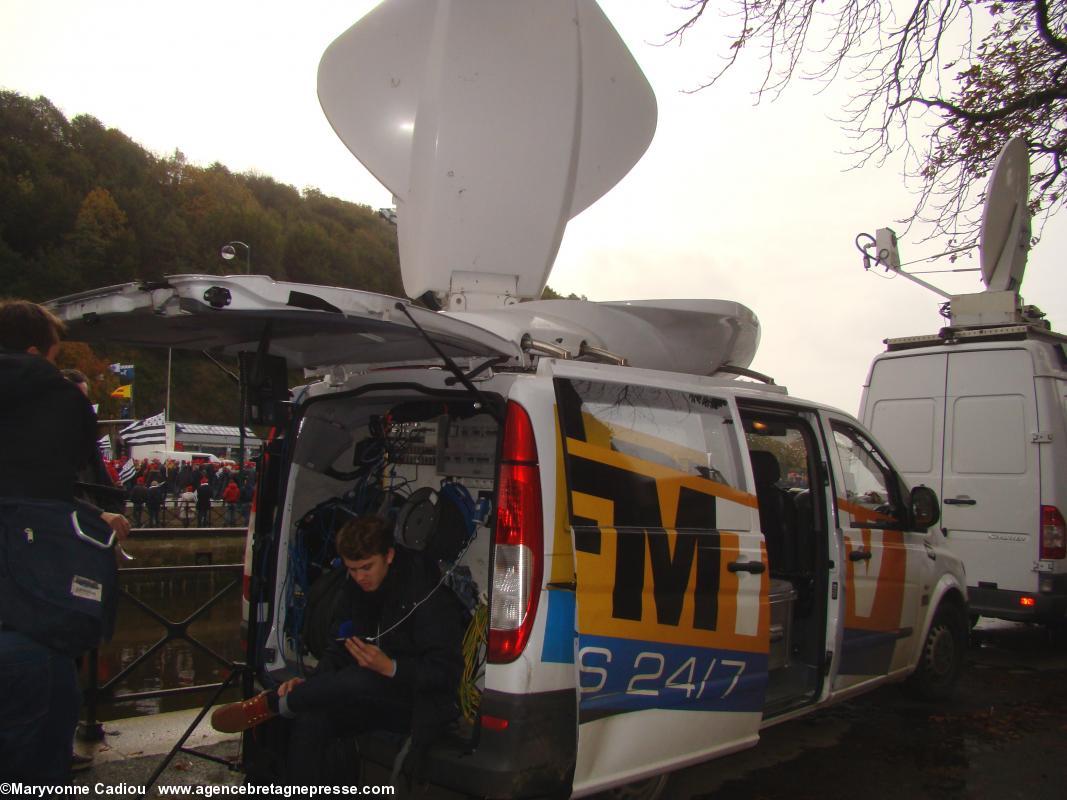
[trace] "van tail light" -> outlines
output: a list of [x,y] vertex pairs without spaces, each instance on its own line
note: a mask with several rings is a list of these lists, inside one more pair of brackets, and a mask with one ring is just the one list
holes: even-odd
[[1062,514],[1055,506],[1041,506],[1040,558],[1044,560],[1061,559],[1067,558],[1067,525]]
[[501,462],[498,473],[497,490],[498,497],[494,536],[493,575],[487,654],[489,663],[510,663],[520,656],[528,642],[536,615],[543,574],[543,536],[542,497],[534,433],[528,413],[517,403],[509,401],[506,409]]
[[481,728],[495,731],[505,731],[509,726],[509,720],[494,716],[486,715],[480,717]]

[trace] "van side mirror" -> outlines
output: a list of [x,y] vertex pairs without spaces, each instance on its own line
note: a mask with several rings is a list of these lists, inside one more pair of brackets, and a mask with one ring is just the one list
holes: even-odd
[[940,518],[940,510],[938,498],[935,492],[927,486],[920,485],[913,488],[910,495],[912,518],[916,529],[925,530],[937,523]]

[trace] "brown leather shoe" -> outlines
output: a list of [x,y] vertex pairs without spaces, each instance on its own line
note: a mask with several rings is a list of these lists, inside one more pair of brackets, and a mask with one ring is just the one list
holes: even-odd
[[242,702],[233,703],[217,708],[211,715],[211,725],[217,731],[227,733],[238,733],[255,726],[275,716],[276,712],[271,711],[267,702],[268,691]]

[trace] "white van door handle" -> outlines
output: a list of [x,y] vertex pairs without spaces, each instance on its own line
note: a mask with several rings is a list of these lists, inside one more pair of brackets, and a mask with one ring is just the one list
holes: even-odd
[[971,506],[976,505],[976,500],[966,496],[961,496],[956,498],[946,498],[943,502],[947,505],[966,505]]
[[853,561],[869,560],[873,557],[871,551],[860,549],[858,550],[854,550],[849,553],[849,559]]

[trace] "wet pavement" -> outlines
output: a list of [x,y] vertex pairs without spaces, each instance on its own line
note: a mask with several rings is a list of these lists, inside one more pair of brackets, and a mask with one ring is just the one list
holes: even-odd
[[1067,643],[1052,640],[1044,628],[983,619],[974,633],[968,668],[952,701],[933,705],[910,699],[898,686],[889,686],[813,715],[769,729],[756,749],[674,774],[662,797],[725,800],[1013,800],[1064,800],[1067,796]]
[[[1051,640],[1044,628],[983,620],[975,632],[967,669],[955,697],[947,703],[929,704],[911,700],[896,686],[887,686],[870,694],[765,731],[761,745],[751,750],[683,770],[672,775],[662,797],[683,800],[1006,800],[1064,800],[1067,796],[1067,643]],[[142,785],[158,766],[172,739],[160,734],[153,745],[128,721],[108,722],[110,756],[105,752],[93,769],[77,777],[78,784],[106,786]],[[180,753],[158,782],[165,784],[221,785],[241,783],[241,775],[224,766]],[[237,757],[237,742],[232,738],[220,741],[199,729],[189,743],[230,759]],[[425,797],[457,797],[448,792]],[[158,721],[170,714],[146,719]]]
[[[71,782],[76,785],[89,787],[89,796],[143,796],[139,791],[161,767],[175,744],[196,718],[198,709],[115,720],[103,723],[105,739],[99,743],[75,742],[80,753],[94,755],[94,764],[90,769],[77,773]],[[178,751],[155,782],[153,786],[208,786],[237,785],[243,783],[243,775],[227,765]],[[233,764],[239,759],[239,736],[216,733],[203,720],[185,740],[185,747]]]

